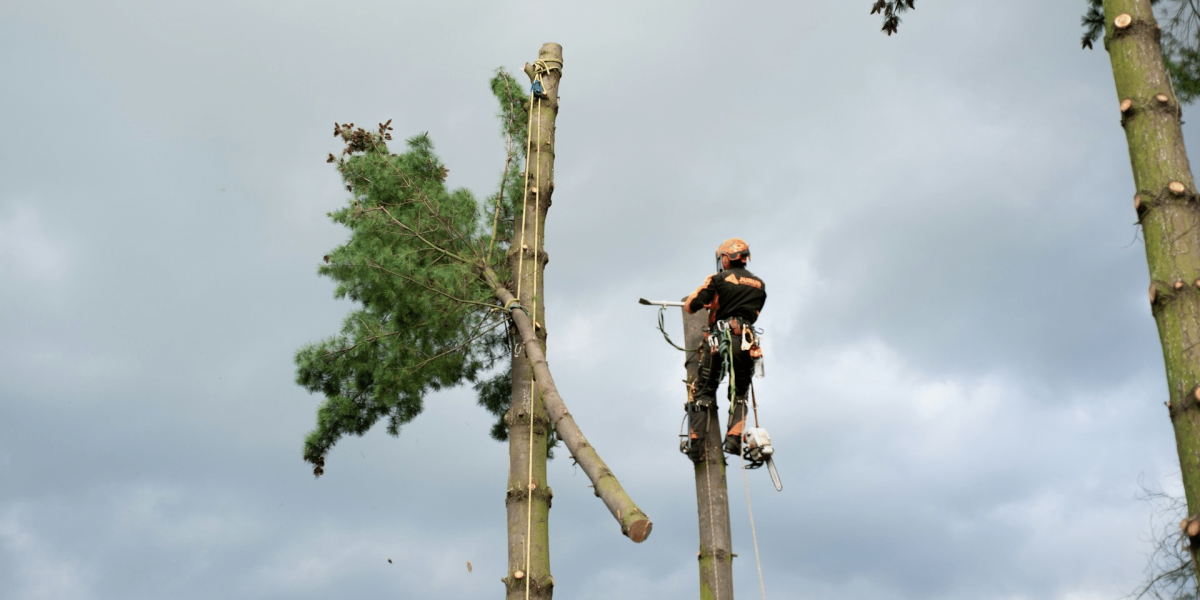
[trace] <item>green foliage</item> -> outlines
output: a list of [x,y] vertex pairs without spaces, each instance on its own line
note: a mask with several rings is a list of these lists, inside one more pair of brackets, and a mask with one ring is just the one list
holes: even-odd
[[490,432],[491,437],[497,441],[508,441],[508,427],[503,418],[511,406],[512,388],[512,376],[511,369],[506,369],[496,373],[493,377],[476,383],[474,387],[478,396],[478,404],[483,407],[497,419]]
[[[513,77],[503,70],[498,70],[489,84],[501,108],[497,116],[501,122],[501,131],[505,135],[507,148],[505,168],[501,175],[499,189],[488,201],[493,211],[493,226],[498,243],[506,248],[512,238],[524,191],[523,167],[527,149],[529,97]],[[490,256],[495,250],[489,249]]]
[[[502,442],[508,440],[508,427],[504,420],[505,415],[511,407],[512,389],[512,375],[510,369],[504,369],[497,373],[493,377],[476,383],[474,387],[478,395],[478,403],[497,418],[490,432],[491,438]],[[553,424],[548,435],[547,454],[548,458],[553,458],[553,448],[557,446],[558,439],[553,434]]]
[[[1151,0],[1151,5],[1160,8],[1157,17],[1164,26],[1160,40],[1162,45],[1164,64],[1171,78],[1175,94],[1181,103],[1192,103],[1200,94],[1200,17],[1200,7],[1191,0]],[[1105,31],[1105,17],[1102,0],[1087,0],[1087,10],[1081,20],[1084,31],[1081,42],[1083,48],[1092,49],[1095,41],[1101,38]]]
[[[390,121],[373,131],[337,124],[334,133],[346,143],[340,157],[330,156],[351,195],[347,205],[329,216],[352,231],[349,240],[326,255],[318,273],[337,281],[336,297],[353,299],[359,306],[347,316],[339,334],[300,349],[295,356],[298,383],[311,392],[326,396],[318,410],[316,427],[305,440],[304,457],[320,476],[328,450],[346,434],[362,435],[385,416],[392,436],[421,412],[427,393],[473,381],[510,353],[511,342],[503,326],[507,319],[479,272],[485,264],[503,278],[509,276],[504,254],[512,237],[514,203],[519,203],[522,148],[512,143],[499,192],[482,205],[465,189],[450,190],[444,185],[448,170],[438,159],[427,133],[407,139],[403,154],[391,153],[386,143],[392,139]],[[524,140],[526,99],[510,75],[498,70],[491,86],[501,106],[502,131],[511,139]]]
[[898,27],[901,21],[899,14],[908,10],[915,10],[915,0],[878,0],[872,5],[871,14],[879,13],[883,19],[883,25],[881,30],[889,36],[898,32]]
[[1081,20],[1081,24],[1084,29],[1084,33],[1081,40],[1082,48],[1087,49],[1092,49],[1094,41],[1103,36],[1105,28],[1105,23],[1103,7],[1103,0],[1087,0],[1088,4],[1088,8]]

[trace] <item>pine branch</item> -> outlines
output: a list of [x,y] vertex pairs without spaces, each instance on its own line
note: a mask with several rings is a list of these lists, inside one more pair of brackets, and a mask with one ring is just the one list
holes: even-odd
[[880,13],[883,20],[883,25],[881,31],[885,32],[888,36],[898,32],[898,27],[901,21],[898,14],[910,10],[915,10],[915,0],[878,0],[872,5],[871,14]]

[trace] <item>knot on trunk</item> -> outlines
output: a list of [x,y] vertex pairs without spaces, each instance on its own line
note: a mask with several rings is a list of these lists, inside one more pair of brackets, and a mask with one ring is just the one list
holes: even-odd
[[[530,418],[527,410],[519,410],[513,408],[503,416],[504,423],[509,427],[511,436],[513,430],[525,431],[522,426],[528,427],[530,423]],[[547,435],[551,429],[551,422],[548,416],[543,413],[535,413],[533,420],[533,430],[536,435]]]
[[501,578],[501,582],[505,585],[508,597],[513,597],[524,598],[527,578],[531,592],[537,592],[540,596],[544,596],[548,597],[554,586],[554,581],[552,576],[548,575],[543,576],[529,575],[519,569],[507,577]]
[[1184,412],[1194,410],[1200,407],[1200,386],[1197,386],[1188,393],[1181,396],[1177,399],[1168,400],[1166,403],[1170,416],[1172,420]]
[[520,485],[518,486],[509,488],[506,493],[506,506],[515,503],[525,501],[530,498],[545,501],[548,509],[552,507],[553,492],[551,487],[547,486],[538,486],[532,490],[528,489],[527,485]]
[[1197,536],[1200,536],[1200,515],[1192,514],[1183,519],[1180,524],[1181,530],[1186,537],[1188,537],[1190,542],[1195,546]]
[[1155,280],[1150,283],[1148,290],[1148,298],[1152,309],[1152,313],[1156,314],[1161,310],[1177,299],[1189,294],[1194,294],[1197,290],[1196,286],[1186,284],[1181,278],[1170,282]]
[[1154,209],[1166,207],[1182,207],[1194,210],[1200,207],[1200,195],[1179,181],[1171,181],[1156,193],[1148,190],[1140,190],[1134,197],[1134,206],[1140,223]]
[[1161,29],[1156,20],[1136,18],[1128,13],[1121,13],[1111,20],[1112,27],[1105,39],[1106,50],[1109,44],[1130,36],[1149,35],[1156,42],[1160,40]]

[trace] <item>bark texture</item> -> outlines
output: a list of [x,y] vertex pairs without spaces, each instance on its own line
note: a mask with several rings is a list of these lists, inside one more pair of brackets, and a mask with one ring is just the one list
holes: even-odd
[[[555,385],[541,348],[532,342],[536,339],[531,319],[519,310],[512,312],[513,320],[525,344],[525,351],[536,375],[536,383],[545,407],[555,426],[556,431],[576,461],[591,481],[596,494],[603,502],[620,524],[621,532],[635,542],[644,541],[651,533],[652,523],[642,510],[637,506],[624,490],[620,483],[584,436],[568,410]],[[506,303],[513,298],[512,293],[502,286],[494,272],[483,267],[482,274],[492,287],[497,299]]]
[[[697,554],[699,564],[700,596],[701,600],[733,600],[731,527],[728,502],[725,461],[723,457],[722,444],[724,436],[716,404],[709,409],[708,429],[705,433],[704,459],[694,465],[699,529],[699,550]],[[702,310],[690,315],[683,311],[684,333],[684,347],[690,349],[698,348],[703,340],[703,329],[708,319],[708,310]],[[689,397],[698,372],[698,354],[690,351],[685,359]]]
[[[505,420],[509,428],[509,476],[506,496],[509,569],[504,581],[509,599],[549,600],[553,594],[553,579],[550,572],[548,520],[552,494],[546,480],[546,452],[549,420],[542,394],[537,387],[533,356],[545,354],[546,329],[543,325],[534,329],[532,338],[524,338],[524,347],[512,359],[512,403]],[[544,270],[547,255],[543,250],[544,226],[552,192],[554,157],[553,151],[558,85],[561,77],[562,47],[548,42],[539,51],[539,64],[557,67],[539,74],[547,98],[530,97],[530,145],[527,157],[525,195],[514,233],[514,240],[507,257],[519,296],[517,300],[538,323],[545,323],[544,299]]]
[[[1167,406],[1174,428],[1188,510],[1194,517],[1200,509],[1200,412],[1197,401],[1200,378],[1200,208],[1180,126],[1180,106],[1163,64],[1158,27],[1149,0],[1105,0],[1106,29],[1105,44],[1111,60],[1123,127],[1126,133],[1136,191],[1134,206],[1143,231],[1151,283],[1149,295],[1162,346],[1170,397]],[[1191,538],[1192,566],[1198,566],[1199,539]]]
[[525,308],[511,313],[522,343],[512,362],[513,396],[508,416],[510,467],[507,494],[509,571],[503,580],[509,600],[528,598],[548,600],[552,597],[554,582],[550,572],[548,522],[552,493],[546,482],[546,456],[547,436],[551,422],[575,459],[592,481],[594,489],[620,523],[622,532],[636,542],[642,542],[650,533],[652,524],[627,494],[576,425],[557,390],[545,359],[547,333],[544,300],[544,269],[549,257],[544,250],[545,222],[554,191],[555,123],[558,110],[558,90],[562,72],[562,46],[549,42],[540,49],[538,62],[524,67],[531,80],[540,79],[545,98],[530,97],[530,145],[526,163],[528,181],[514,241],[507,256],[518,292],[516,297],[485,264],[479,270],[498,299],[507,306],[515,301]]

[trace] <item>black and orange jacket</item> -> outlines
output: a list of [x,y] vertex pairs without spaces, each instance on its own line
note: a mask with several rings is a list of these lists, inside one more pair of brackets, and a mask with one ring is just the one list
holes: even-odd
[[764,282],[746,269],[739,267],[734,267],[709,276],[702,285],[684,301],[684,308],[690,315],[701,308],[709,308],[709,324],[736,316],[741,321],[754,324],[765,302],[767,295]]

